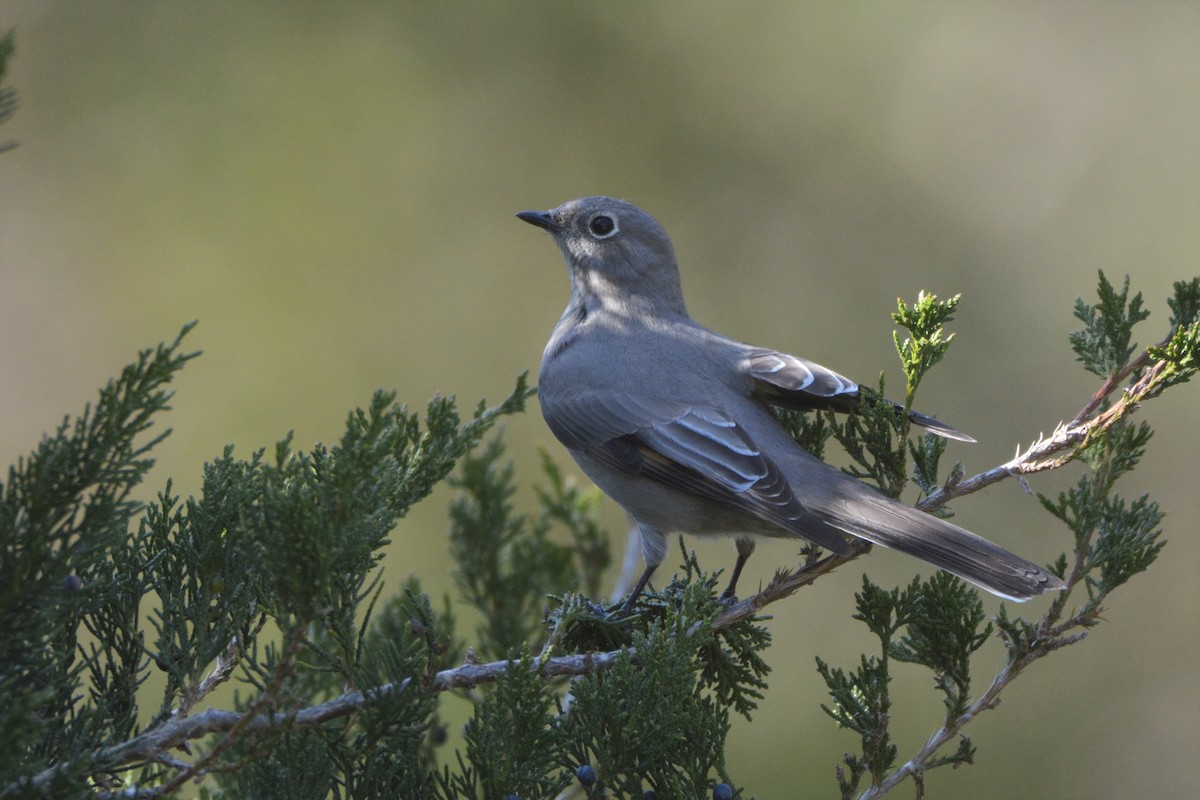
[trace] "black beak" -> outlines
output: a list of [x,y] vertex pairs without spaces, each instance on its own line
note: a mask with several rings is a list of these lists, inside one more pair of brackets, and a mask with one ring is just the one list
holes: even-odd
[[516,217],[528,223],[552,232],[559,230],[559,223],[549,211],[523,211],[516,214]]

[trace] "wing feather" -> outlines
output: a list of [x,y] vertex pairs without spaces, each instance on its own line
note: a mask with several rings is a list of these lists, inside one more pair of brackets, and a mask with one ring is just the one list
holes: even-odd
[[734,506],[763,520],[806,537],[836,552],[846,552],[847,545],[842,535],[805,509],[777,465],[761,452],[744,429],[722,410],[655,398],[636,397],[627,392],[585,390],[551,399],[542,398],[544,415],[554,434],[570,449],[583,451],[594,459],[632,475],[642,475],[679,490]]

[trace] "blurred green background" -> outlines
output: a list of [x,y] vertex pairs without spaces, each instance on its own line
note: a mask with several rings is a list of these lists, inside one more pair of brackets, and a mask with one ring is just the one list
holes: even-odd
[[[1073,362],[1066,341],[1075,296],[1093,297],[1096,271],[1132,276],[1154,313],[1141,332],[1143,344],[1165,332],[1170,283],[1200,272],[1200,3],[1183,3],[354,3],[5,2],[0,27],[19,34],[10,79],[23,104],[0,136],[21,144],[0,158],[0,458],[10,464],[142,348],[173,337],[183,322],[201,320],[188,344],[205,352],[183,372],[149,495],[170,475],[185,493],[198,488],[201,464],[233,441],[243,456],[294,429],[301,447],[339,437],[346,413],[383,386],[418,406],[436,392],[500,400],[521,370],[533,370],[567,296],[567,276],[550,241],[511,216],[585,194],[617,194],[650,209],[674,235],[693,316],[727,335],[814,358],[867,383],[882,370],[899,386],[888,315],[899,295],[963,293],[955,348],[922,389],[923,407],[978,437],[980,445],[950,447],[971,473],[994,465],[1083,405],[1097,383]],[[1151,491],[1169,513],[1161,563],[1114,596],[1104,623],[1085,642],[1035,666],[969,732],[981,749],[975,767],[930,776],[930,798],[1187,796],[1200,782],[1200,660],[1196,386],[1186,386],[1143,410],[1159,431],[1143,468],[1124,480],[1127,496]],[[850,616],[863,569],[880,581],[907,581],[915,562],[881,551],[774,608],[771,690],[752,724],[737,721],[728,757],[731,775],[759,798],[835,796],[833,768],[855,740],[824,716],[814,654],[849,667],[871,640]],[[957,504],[960,522],[1025,555],[1046,561],[1069,545],[1068,536],[1011,480]],[[445,545],[445,489],[428,500],[397,529],[385,571],[391,587],[415,571],[435,597],[453,590]],[[926,675],[902,671],[896,682],[902,758],[934,728],[940,705]],[[507,424],[506,437],[523,482],[532,483],[540,447],[568,462],[535,411]],[[760,546],[744,588],[795,561],[793,546]],[[701,544],[701,561],[712,568],[733,561],[729,543]],[[997,647],[980,657],[978,680],[988,681],[1002,658]],[[1033,488],[1052,493],[1074,477],[1036,476]],[[625,522],[608,507],[614,533]]]

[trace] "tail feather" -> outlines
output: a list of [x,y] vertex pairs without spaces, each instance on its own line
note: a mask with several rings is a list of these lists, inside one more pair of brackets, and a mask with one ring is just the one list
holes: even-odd
[[1042,568],[966,530],[940,519],[895,502],[860,485],[861,493],[846,502],[834,514],[825,516],[831,525],[860,538],[913,556],[938,567],[1005,599],[1021,602],[1048,591],[1064,589],[1066,585],[1061,579]]
[[907,418],[914,424],[924,428],[937,435],[943,437],[969,443],[976,443],[975,439],[945,423],[926,415],[910,410]]

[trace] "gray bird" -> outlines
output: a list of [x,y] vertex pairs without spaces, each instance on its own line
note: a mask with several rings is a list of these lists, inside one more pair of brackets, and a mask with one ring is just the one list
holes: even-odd
[[[731,596],[757,536],[804,539],[841,555],[848,552],[847,534],[913,555],[1002,597],[1019,601],[1065,585],[1058,577],[968,531],[893,500],[809,454],[788,435],[768,406],[854,411],[861,397],[857,383],[810,361],[726,338],[694,322],[685,308],[673,246],[656,219],[627,202],[607,197],[584,197],[547,211],[523,211],[517,217],[550,233],[564,255],[571,279],[570,300],[543,353],[537,391],[546,423],[586,474],[633,517],[640,530],[645,570],[624,607],[629,608],[665,556],[669,534],[735,535],[738,555],[727,594]],[[948,426],[914,412],[912,421],[944,436],[973,441]]]

